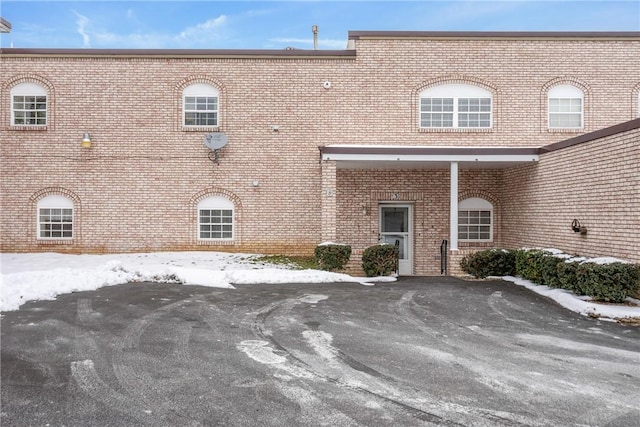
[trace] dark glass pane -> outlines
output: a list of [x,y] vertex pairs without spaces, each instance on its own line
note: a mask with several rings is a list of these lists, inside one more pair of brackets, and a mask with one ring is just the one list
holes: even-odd
[[386,207],[382,209],[383,232],[406,232],[408,227],[408,210],[405,208],[386,208]]

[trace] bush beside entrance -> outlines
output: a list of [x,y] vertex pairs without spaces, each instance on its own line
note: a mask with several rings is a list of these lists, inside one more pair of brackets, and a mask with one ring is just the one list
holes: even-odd
[[388,244],[379,244],[365,249],[362,256],[362,264],[365,274],[369,277],[386,276],[397,271],[399,253],[399,249],[397,246]]

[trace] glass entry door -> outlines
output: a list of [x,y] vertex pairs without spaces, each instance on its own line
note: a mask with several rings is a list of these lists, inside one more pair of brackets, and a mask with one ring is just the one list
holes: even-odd
[[409,275],[413,274],[412,267],[412,247],[411,240],[412,234],[411,211],[411,205],[406,205],[384,204],[380,206],[380,241],[399,246],[399,275]]

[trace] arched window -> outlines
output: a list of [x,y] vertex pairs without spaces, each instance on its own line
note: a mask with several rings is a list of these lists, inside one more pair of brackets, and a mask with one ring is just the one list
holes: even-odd
[[232,240],[234,237],[234,206],[233,202],[226,198],[221,196],[211,196],[200,201],[197,206],[198,214],[198,238],[201,240]]
[[47,90],[38,84],[34,83],[22,83],[13,87],[10,92],[11,96],[11,125],[18,126],[47,126]]
[[37,232],[38,239],[73,239],[74,217],[74,206],[72,201],[66,197],[58,195],[50,195],[39,200],[37,204],[37,215],[38,219],[37,224],[38,229]]
[[558,85],[551,88],[548,93],[548,127],[551,129],[580,129],[584,127],[583,111],[584,99],[584,94],[578,87],[571,85]]
[[214,86],[203,83],[196,83],[188,86],[183,90],[183,125],[190,127],[215,127],[219,126],[219,91]]
[[425,89],[420,94],[420,128],[459,128],[468,129],[492,127],[492,95],[490,91],[476,86],[464,84],[444,84]]
[[493,205],[485,199],[479,198],[468,198],[458,203],[458,236],[460,241],[479,242],[483,241],[485,242],[493,240]]

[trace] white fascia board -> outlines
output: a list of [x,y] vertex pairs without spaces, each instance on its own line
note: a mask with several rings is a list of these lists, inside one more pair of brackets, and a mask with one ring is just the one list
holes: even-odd
[[399,155],[379,154],[355,154],[337,153],[331,154],[323,153],[322,158],[323,161],[365,161],[388,162],[402,161],[405,162],[536,162],[540,159],[538,155],[531,154],[525,155],[521,154],[505,155],[411,155],[403,154]]
[[434,149],[480,149],[478,150],[487,149],[513,148],[524,149],[533,149],[538,148],[533,146],[515,147],[493,146],[479,146],[441,145],[402,145],[368,144],[327,144],[325,148],[348,148],[371,149],[378,149],[382,148],[391,149]]

